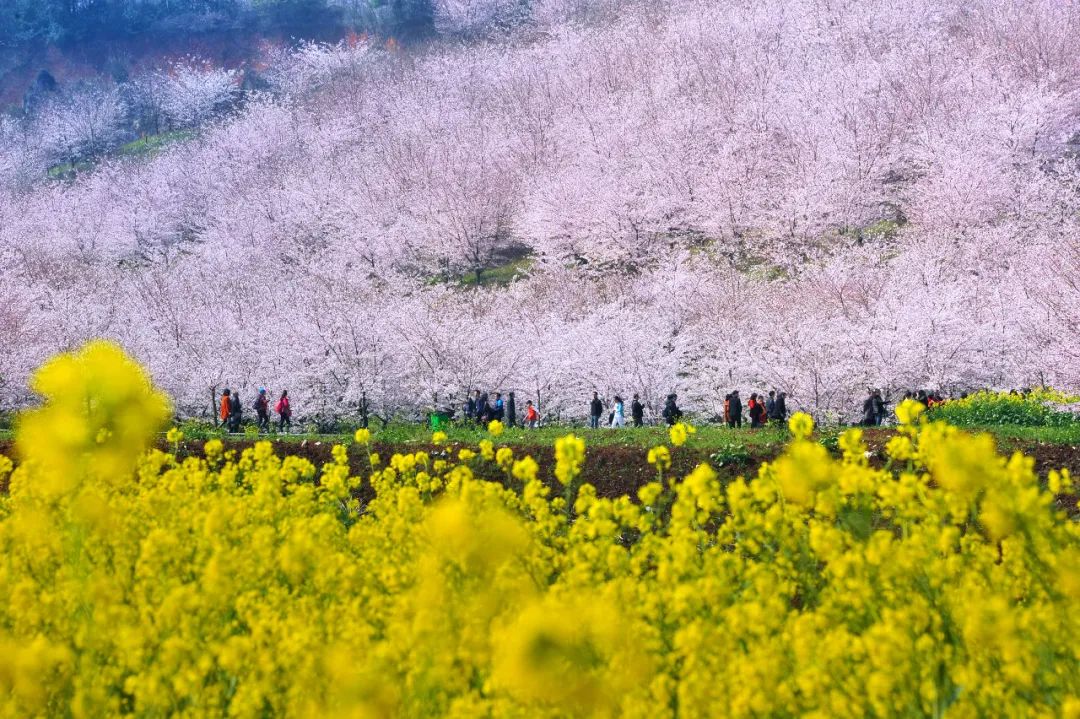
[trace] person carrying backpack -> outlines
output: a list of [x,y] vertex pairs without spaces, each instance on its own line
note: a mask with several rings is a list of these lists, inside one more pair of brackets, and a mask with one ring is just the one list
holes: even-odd
[[270,420],[268,395],[265,388],[260,388],[256,399],[254,403],[254,408],[256,412],[258,420],[257,424],[259,431],[269,431],[269,424]]
[[281,395],[278,401],[275,405],[274,410],[279,414],[279,420],[278,433],[282,432],[285,426],[288,425],[291,431],[291,406],[287,390],[283,390]]
[[682,411],[677,407],[677,394],[673,393],[668,395],[665,404],[662,414],[669,426],[674,426],[680,420],[683,415]]

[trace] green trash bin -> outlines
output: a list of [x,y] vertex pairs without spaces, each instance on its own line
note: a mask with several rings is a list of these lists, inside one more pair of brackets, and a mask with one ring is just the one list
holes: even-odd
[[432,413],[430,416],[430,425],[432,430],[439,430],[443,426],[446,421],[445,415],[441,413]]

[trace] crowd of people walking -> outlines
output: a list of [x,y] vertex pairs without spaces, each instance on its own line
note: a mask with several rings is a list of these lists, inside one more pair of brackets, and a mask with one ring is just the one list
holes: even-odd
[[[240,398],[239,390],[231,390],[225,387],[221,394],[219,409],[219,418],[221,422],[221,426],[226,427],[229,432],[239,432],[243,418],[243,405]],[[257,420],[257,428],[261,431],[269,431],[271,419],[269,394],[265,388],[260,388],[253,404]],[[287,426],[291,429],[291,421],[292,411],[287,389],[283,391],[272,409],[278,416],[278,431],[283,432]]]
[[[595,390],[589,403],[589,427],[594,428],[609,427],[615,429],[627,427],[642,427],[645,423],[645,407],[638,393],[632,394],[627,421],[626,403],[621,395],[614,395],[608,404]],[[509,427],[518,426],[518,415],[514,391],[504,398],[502,392],[486,393],[474,389],[464,405],[464,421],[484,425],[495,420],[505,422]],[[745,407],[745,418],[752,429],[786,421],[788,414],[786,392],[772,390],[767,393],[751,393]],[[253,403],[257,430],[266,432],[270,431],[272,413],[277,415],[277,431],[282,432],[291,427],[292,408],[287,390],[283,390],[271,409],[268,391],[261,387]],[[231,432],[239,432],[243,419],[243,407],[239,391],[226,388],[221,392],[218,416],[222,426]],[[860,424],[867,426],[880,426],[888,420],[888,403],[880,390],[869,388],[863,403]],[[744,421],[744,404],[739,390],[733,390],[724,397],[722,416],[713,416],[713,421],[722,422],[730,428],[742,428]],[[675,393],[667,395],[661,414],[664,424],[674,425],[684,416]],[[519,425],[526,428],[538,428],[541,423],[541,414],[532,399],[526,401]],[[903,400],[912,399],[929,408],[947,401],[939,394],[921,390],[904,393]],[[453,420],[457,410],[452,406],[438,413],[444,420]]]
[[[863,403],[861,424],[865,426],[879,426],[885,423],[888,417],[887,402],[884,398],[881,391],[877,389],[868,388],[868,394]],[[928,408],[937,406],[947,401],[939,392],[918,391],[906,391],[901,400],[913,400]],[[967,392],[960,394],[961,398],[968,396]]]
[[[749,398],[746,406],[751,428],[761,428],[772,422],[782,422],[787,419],[786,393],[770,390],[767,395],[752,393]],[[735,390],[726,396],[724,401],[723,422],[730,428],[742,427],[743,421],[743,405],[739,390]]]
[[[589,428],[607,428],[644,427],[646,408],[639,393],[633,394],[629,406],[629,417],[625,399],[616,393],[608,403],[594,390],[588,404]],[[506,421],[509,427],[516,425],[514,392],[509,393],[508,401],[504,402],[500,393],[488,394],[475,390],[467,400],[464,410],[465,421],[483,425],[493,420]],[[749,426],[753,428],[763,427],[772,422],[782,422],[787,418],[786,393],[771,391],[767,395],[752,393],[747,405]],[[732,428],[743,426],[743,406],[738,390],[725,396],[722,421]],[[670,426],[680,421],[684,414],[678,404],[678,394],[668,394],[660,414],[664,423]],[[521,427],[537,428],[540,423],[540,415],[532,400],[527,400]],[[452,419],[455,411],[452,406],[441,413],[444,420]]]

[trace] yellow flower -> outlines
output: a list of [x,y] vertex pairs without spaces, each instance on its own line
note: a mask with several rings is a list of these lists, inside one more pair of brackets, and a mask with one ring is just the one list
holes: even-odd
[[907,461],[913,459],[915,455],[914,447],[909,437],[898,435],[891,438],[886,444],[885,451],[893,459],[899,461]]
[[983,502],[979,518],[991,539],[998,541],[1012,534],[1017,529],[1017,519],[1015,513],[1007,506],[1005,498],[996,492],[991,492]]
[[145,371],[112,342],[92,341],[76,352],[59,354],[33,374],[30,387],[44,399],[42,406],[21,415],[16,441],[21,457],[40,464],[48,470],[43,478],[43,490],[61,495],[73,489],[89,472],[101,479],[127,474],[171,414],[171,405],[167,397],[154,387]]
[[652,448],[648,451],[647,458],[648,463],[657,467],[658,471],[664,471],[671,467],[671,458],[669,449],[665,445],[660,445]]
[[923,404],[914,400],[909,399],[903,401],[896,407],[895,411],[898,421],[902,425],[912,425],[917,419],[926,409]]
[[784,497],[788,500],[804,506],[813,506],[816,492],[834,483],[836,475],[836,465],[825,448],[819,444],[805,440],[796,440],[788,448],[785,454],[774,463],[773,468]]
[[805,439],[809,438],[813,431],[814,423],[811,416],[802,412],[796,412],[789,418],[789,429],[796,439]]
[[529,482],[536,479],[539,468],[535,460],[531,456],[527,456],[522,459],[515,461],[512,468],[512,475],[517,479],[523,482]]
[[439,431],[435,431],[432,436],[432,443],[437,446],[441,445],[447,442],[448,436],[445,432]]
[[556,460],[555,475],[559,482],[565,485],[570,484],[578,475],[585,456],[585,440],[570,434],[555,440],[555,454]]
[[684,445],[690,435],[696,433],[696,428],[681,422],[670,427],[669,434],[672,445],[676,447],[680,447]]
[[507,447],[501,447],[496,451],[495,458],[498,465],[504,470],[509,469],[513,460],[513,451]]
[[362,444],[369,444],[371,439],[371,433],[369,429],[365,428],[355,430],[354,437],[355,442]]
[[[319,469],[301,456],[278,457],[268,441],[228,451],[219,439],[204,444],[206,458],[177,458],[151,447],[167,418],[144,374],[109,351],[91,358],[65,354],[42,378],[45,403],[17,426],[19,468],[0,456],[0,717],[192,714],[238,716],[583,716],[712,716],[856,716],[945,713],[958,716],[1080,717],[1080,679],[1071,671],[1080,587],[1080,531],[1057,499],[1074,491],[1068,471],[1049,472],[1045,485],[1028,456],[1000,456],[990,436],[965,434],[943,422],[912,422],[887,446],[890,457],[908,459],[898,471],[869,467],[858,429],[838,438],[846,458],[836,461],[811,435],[809,418],[779,457],[747,477],[723,478],[703,463],[677,482],[648,482],[633,495],[615,496],[634,479],[613,461],[595,487],[580,483],[586,444],[572,434],[555,443],[556,474],[569,490],[554,497],[535,460],[483,439],[479,447],[517,480],[470,463],[476,448],[437,458],[405,446],[360,478],[351,476],[347,446],[335,444]],[[651,466],[670,470],[670,446],[649,449]],[[78,403],[53,394],[76,390]]]
[[203,450],[206,457],[212,460],[221,458],[224,452],[224,443],[219,439],[212,439],[205,442],[203,446]]
[[502,422],[498,420],[493,420],[489,422],[487,429],[492,436],[497,437],[502,434],[504,430],[504,426]]
[[850,459],[862,459],[866,448],[862,441],[863,437],[863,430],[856,428],[851,428],[842,433],[838,440],[838,445],[841,449],[846,457]]
[[656,502],[663,490],[663,486],[658,482],[651,482],[639,488],[638,493],[638,497],[642,504],[646,506],[655,506]]
[[175,427],[171,427],[166,434],[166,441],[172,444],[176,444],[180,442],[184,439],[184,433]]

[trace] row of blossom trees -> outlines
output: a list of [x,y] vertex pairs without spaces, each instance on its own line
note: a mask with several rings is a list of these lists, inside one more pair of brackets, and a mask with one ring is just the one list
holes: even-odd
[[[730,388],[788,390],[792,403],[821,413],[850,414],[868,384],[889,390],[1049,384],[1079,389],[1080,226],[1080,61],[1069,43],[1080,32],[1080,8],[1051,0],[954,2],[735,2],[720,12],[705,0],[679,0],[662,4],[535,3],[535,18],[494,39],[399,52],[366,44],[303,48],[269,72],[276,92],[252,97],[228,119],[204,125],[200,136],[141,161],[109,160],[71,183],[11,184],[0,196],[0,330],[0,403],[22,404],[27,370],[48,354],[92,336],[114,336],[142,358],[187,412],[209,408],[208,389],[223,386],[289,388],[298,408],[335,415],[354,411],[362,397],[383,416],[447,401],[473,387],[511,389],[538,400],[546,413],[583,414],[587,393],[640,392],[654,407],[672,390],[691,408],[714,413]],[[510,257],[529,268],[516,282],[473,289]],[[437,21],[452,22],[449,3]]]

